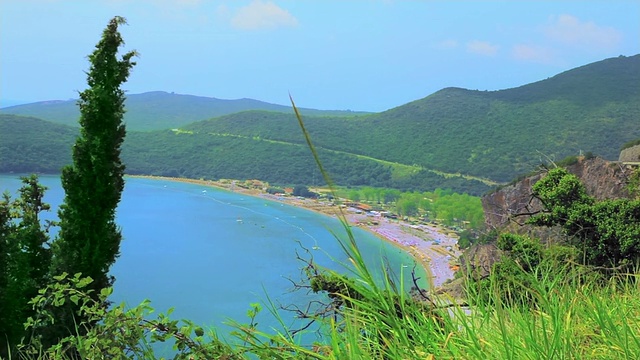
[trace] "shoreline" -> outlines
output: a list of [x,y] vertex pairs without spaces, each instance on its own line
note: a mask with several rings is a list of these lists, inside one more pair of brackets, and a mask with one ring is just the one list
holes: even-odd
[[454,271],[450,263],[458,259],[461,253],[457,246],[457,238],[442,229],[432,225],[412,225],[401,220],[394,220],[378,216],[374,217],[360,213],[356,213],[353,209],[340,207],[326,203],[316,199],[299,198],[291,196],[283,197],[272,195],[257,189],[249,189],[235,185],[236,181],[219,181],[144,175],[125,175],[126,177],[151,179],[195,184],[233,192],[245,195],[262,198],[312,211],[325,216],[336,217],[343,215],[349,224],[360,228],[393,245],[413,257],[416,262],[424,268],[428,278],[429,290],[435,289],[443,285],[446,281],[454,279]]

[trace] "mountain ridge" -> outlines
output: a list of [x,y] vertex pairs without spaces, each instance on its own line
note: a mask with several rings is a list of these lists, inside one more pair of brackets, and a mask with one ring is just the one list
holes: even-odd
[[[346,185],[396,186],[409,189],[437,188],[448,182],[444,177],[433,177],[438,173],[488,180],[495,183],[505,183],[523,173],[528,173],[542,163],[589,151],[611,160],[617,158],[621,144],[640,137],[640,54],[630,57],[612,58],[567,71],[550,78],[509,90],[481,91],[451,87],[443,89],[428,96],[380,113],[348,117],[303,115],[306,127],[315,145],[326,152]],[[305,141],[294,114],[254,110],[229,114],[179,126],[180,133],[155,132],[147,134],[132,132],[132,141],[124,144],[136,148],[129,156],[138,171],[161,175],[197,177],[227,177],[222,169],[232,170],[234,175],[260,179],[265,175],[280,180],[287,178],[302,183],[311,180],[314,164],[303,158],[300,147],[294,151],[277,142],[303,145]],[[456,183],[458,190],[478,194],[483,188]],[[249,170],[237,168],[243,156],[254,160]],[[271,173],[290,165],[296,170],[279,177]],[[338,163],[338,159],[353,163],[362,173]],[[148,159],[162,163],[151,166]],[[373,169],[386,173],[382,178]],[[279,163],[266,157],[280,158]]]
[[[126,111],[124,120],[130,130],[140,131],[163,130],[182,126],[192,122],[242,111],[259,110],[288,113],[294,113],[290,106],[279,105],[248,98],[236,99],[221,99],[213,97],[171,93],[163,91],[152,91],[143,93],[127,95],[125,102]],[[30,116],[62,124],[73,126],[78,126],[79,111],[77,105],[77,99],[69,100],[50,100],[7,107],[0,109],[0,114],[11,114],[25,116]],[[322,116],[354,116],[368,114],[367,112],[344,110],[323,110],[302,108],[302,112],[307,115]]]

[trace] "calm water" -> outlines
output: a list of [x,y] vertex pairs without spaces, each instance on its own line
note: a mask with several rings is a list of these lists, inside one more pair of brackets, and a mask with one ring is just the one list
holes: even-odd
[[[110,272],[116,277],[113,301],[135,305],[148,298],[159,312],[175,307],[173,318],[187,318],[207,327],[215,327],[222,336],[230,329],[222,324],[229,318],[246,323],[246,311],[253,302],[265,303],[267,296],[274,302],[282,304],[304,304],[314,297],[300,292],[290,292],[292,285],[288,278],[299,280],[302,263],[296,259],[296,250],[303,254],[299,243],[310,250],[316,262],[325,266],[346,271],[340,263],[347,261],[333,233],[346,239],[344,230],[336,219],[305,210],[263,199],[191,184],[127,177],[125,190],[117,214],[117,222],[121,227],[124,239],[121,245],[121,254]],[[372,267],[380,269],[383,257],[398,274],[404,265],[413,266],[413,260],[403,252],[365,231],[355,228],[355,234],[364,256]],[[49,188],[44,199],[56,210],[64,196],[58,176],[41,176],[41,182]],[[14,198],[21,181],[14,175],[0,175],[0,191],[10,190]],[[266,328],[278,325],[265,309],[258,320]],[[284,318],[289,322],[294,320],[285,312]],[[53,211],[44,218],[56,218]]]

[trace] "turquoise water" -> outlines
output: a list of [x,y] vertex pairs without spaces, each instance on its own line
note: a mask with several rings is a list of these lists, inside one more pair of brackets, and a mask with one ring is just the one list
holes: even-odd
[[[230,318],[243,323],[247,322],[246,313],[250,303],[259,302],[264,304],[267,296],[278,305],[304,304],[318,296],[292,291],[291,280],[301,280],[300,268],[305,265],[296,259],[296,250],[306,258],[301,245],[309,249],[316,262],[324,266],[345,271],[339,263],[347,260],[333,234],[346,239],[345,233],[337,219],[279,203],[199,185],[149,179],[127,178],[125,190],[117,212],[117,222],[121,228],[124,239],[121,245],[121,255],[110,271],[116,278],[113,301],[135,305],[148,298],[159,312],[175,307],[173,318],[187,318],[206,327],[217,329],[222,336],[230,331],[223,323]],[[385,259],[391,269],[399,274],[404,265],[412,266],[415,261],[405,253],[365,231],[354,227],[353,231],[364,257],[373,268],[379,269]],[[41,183],[49,188],[44,199],[56,210],[64,196],[58,176],[41,176]],[[21,186],[17,176],[0,175],[0,191],[8,189],[15,198],[15,191]],[[264,330],[278,325],[265,309],[258,319]],[[290,313],[282,313],[287,323],[295,322]],[[44,218],[56,218],[53,211]]]

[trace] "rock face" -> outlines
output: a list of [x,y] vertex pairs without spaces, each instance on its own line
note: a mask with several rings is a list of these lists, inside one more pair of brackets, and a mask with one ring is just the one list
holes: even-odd
[[632,147],[622,150],[620,154],[619,161],[621,162],[640,163],[640,145],[637,145]]
[[461,269],[465,275],[469,275],[473,278],[478,279],[489,276],[493,264],[499,260],[502,255],[502,251],[498,249],[495,244],[491,243],[492,244],[474,244],[460,257]]
[[[564,239],[560,227],[551,228],[535,227],[524,224],[528,216],[524,214],[541,210],[541,205],[539,201],[532,197],[532,186],[546,175],[541,172],[528,177],[485,196],[481,199],[488,229],[500,229],[515,233],[524,234],[537,238],[544,242],[548,242],[554,239]],[[579,158],[576,163],[567,167],[568,171],[578,177],[584,185],[588,194],[599,200],[607,199],[624,198],[629,196],[627,186],[629,177],[637,166],[626,161],[622,162],[623,156],[640,156],[640,146],[635,146],[637,153],[631,151],[621,155],[621,161],[611,162],[598,158]],[[482,278],[489,275],[493,265],[502,256],[502,252],[493,244],[476,244],[467,249],[460,258],[461,269],[466,275],[476,278]],[[463,297],[465,293],[463,280],[459,279],[438,290],[454,296]]]
[[[496,228],[500,229],[505,228],[512,232],[528,234],[544,240],[559,234],[558,229],[552,229],[536,228],[523,225],[528,216],[524,215],[517,215],[540,210],[541,206],[539,202],[531,196],[533,185],[545,175],[542,173],[538,173],[483,197],[482,202],[487,227],[491,229]],[[568,166],[567,170],[577,176],[585,186],[587,193],[599,200],[629,197],[627,188],[628,178],[632,171],[631,167],[618,162],[610,162],[597,157],[589,159],[580,158],[575,164]]]

